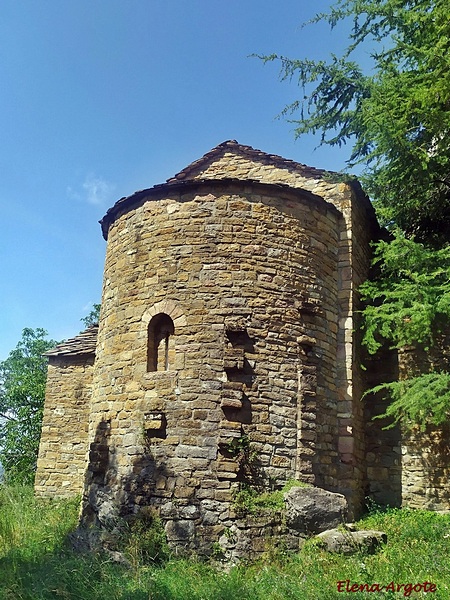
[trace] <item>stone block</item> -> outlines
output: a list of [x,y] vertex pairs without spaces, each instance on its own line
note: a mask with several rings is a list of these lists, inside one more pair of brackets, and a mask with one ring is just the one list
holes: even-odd
[[316,539],[320,541],[328,552],[349,555],[357,553],[369,554],[373,554],[383,545],[387,543],[387,536],[384,532],[372,530],[365,530],[357,531],[346,528],[342,530],[338,529],[333,529],[325,531],[317,535]]
[[165,531],[167,538],[169,542],[180,542],[183,544],[189,544],[192,540],[195,534],[195,527],[193,521],[189,520],[176,520],[168,521],[165,526]]
[[166,419],[164,414],[160,412],[152,412],[144,414],[144,430],[148,431],[149,430],[163,430],[166,426]]
[[334,493],[320,488],[306,488],[294,487],[284,495],[287,526],[300,532],[307,533],[319,533],[328,529],[334,528],[345,522],[348,509],[346,500],[343,495]]

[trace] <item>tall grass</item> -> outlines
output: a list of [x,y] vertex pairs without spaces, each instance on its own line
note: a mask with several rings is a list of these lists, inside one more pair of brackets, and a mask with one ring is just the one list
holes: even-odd
[[[388,535],[388,543],[373,556],[356,555],[349,557],[328,554],[311,541],[295,556],[272,554],[264,561],[227,570],[208,563],[195,560],[170,558],[158,532],[158,527],[151,531],[144,528],[145,522],[139,521],[121,543],[127,564],[115,564],[109,556],[100,554],[76,554],[67,543],[67,534],[76,527],[78,506],[76,501],[45,501],[34,498],[30,489],[0,487],[0,600],[242,600],[343,600],[347,598],[404,598],[404,592],[372,593],[337,592],[337,581],[349,579],[353,583],[408,584],[429,580],[437,586],[437,592],[424,595],[430,599],[446,600],[450,599],[450,516],[423,511],[395,510],[374,512],[358,523],[361,528],[383,529]],[[409,598],[424,598],[423,592],[412,592]],[[150,529],[155,524],[151,519],[148,524]],[[156,555],[160,563],[153,561]]]

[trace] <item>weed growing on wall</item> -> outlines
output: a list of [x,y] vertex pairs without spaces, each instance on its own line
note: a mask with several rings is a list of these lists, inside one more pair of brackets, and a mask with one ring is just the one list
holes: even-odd
[[170,552],[161,520],[154,509],[148,508],[144,508],[130,521],[128,531],[122,543],[123,551],[135,567],[142,565],[155,564],[162,564],[168,560],[170,556]]
[[309,487],[308,484],[295,480],[289,480],[282,489],[269,492],[260,493],[253,488],[245,484],[241,486],[234,496],[234,506],[238,515],[243,516],[247,514],[257,514],[261,512],[281,512],[284,508],[284,494],[294,487]]

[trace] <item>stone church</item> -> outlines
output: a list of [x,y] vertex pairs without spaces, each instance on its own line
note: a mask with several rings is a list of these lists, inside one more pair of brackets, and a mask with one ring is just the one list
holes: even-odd
[[398,428],[384,430],[385,422],[371,418],[385,409],[381,399],[361,400],[365,389],[398,374],[397,358],[390,352],[369,361],[360,344],[358,287],[369,275],[372,241],[381,236],[373,208],[359,183],[227,140],[165,182],[119,200],[100,221],[107,244],[100,323],[48,352],[48,381],[35,491],[44,496],[82,495],[82,515],[86,522],[101,524],[116,516],[126,516],[149,506],[156,507],[165,523],[167,534],[172,543],[199,535],[212,542],[233,522],[233,495],[244,483],[263,489],[277,489],[293,478],[345,496],[352,516],[359,514],[367,495],[380,504],[449,508],[448,470],[426,453],[431,445],[402,439]]

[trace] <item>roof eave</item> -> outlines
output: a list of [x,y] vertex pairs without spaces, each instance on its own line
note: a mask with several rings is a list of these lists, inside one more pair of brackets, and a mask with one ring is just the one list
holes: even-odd
[[319,196],[301,188],[292,187],[288,184],[280,183],[270,183],[257,180],[236,178],[206,178],[204,179],[191,179],[179,181],[173,181],[163,184],[159,184],[147,189],[138,191],[127,197],[123,197],[110,208],[99,222],[101,226],[104,239],[108,239],[109,228],[120,215],[124,214],[137,207],[144,201],[152,199],[158,199],[167,195],[167,192],[192,191],[209,186],[219,187],[225,187],[233,184],[240,185],[251,185],[257,187],[262,187],[267,190],[272,189],[281,189],[286,192],[289,191],[296,195],[308,198],[315,201],[324,202],[337,211],[340,212],[336,207]]

